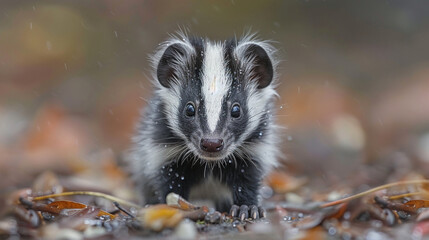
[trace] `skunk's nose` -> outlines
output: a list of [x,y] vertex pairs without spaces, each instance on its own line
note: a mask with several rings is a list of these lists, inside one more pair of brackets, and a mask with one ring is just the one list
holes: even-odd
[[222,150],[224,145],[223,139],[201,139],[200,147],[203,151],[210,152],[217,152]]

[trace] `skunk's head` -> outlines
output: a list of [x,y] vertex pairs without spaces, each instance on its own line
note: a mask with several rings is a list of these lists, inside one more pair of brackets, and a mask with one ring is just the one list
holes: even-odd
[[222,160],[239,151],[245,142],[258,131],[258,127],[266,121],[266,113],[276,93],[274,87],[276,61],[273,56],[275,49],[266,42],[254,39],[253,35],[244,37],[239,40],[232,40],[224,42],[214,42],[201,38],[192,38],[182,35],[177,38],[173,38],[161,45],[160,50],[154,55],[153,60],[157,90],[163,102],[162,108],[168,120],[169,127],[183,142],[188,150],[200,158],[209,161]]

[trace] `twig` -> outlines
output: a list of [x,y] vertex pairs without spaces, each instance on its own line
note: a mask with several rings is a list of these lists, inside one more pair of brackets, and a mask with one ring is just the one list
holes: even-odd
[[114,201],[113,203],[115,206],[117,208],[121,211],[123,212],[132,218],[135,218],[135,216],[133,215],[128,211],[121,206],[120,205],[118,202]]
[[429,180],[425,179],[426,180],[415,180],[396,182],[379,186],[371,189],[351,196],[341,199],[326,203],[325,203],[319,206],[322,208],[324,208],[333,206],[341,204],[367,195],[384,189],[393,187],[398,186],[413,184],[429,184]]
[[419,191],[417,192],[413,192],[402,194],[390,196],[387,198],[390,200],[394,200],[403,198],[417,195],[425,195],[429,196],[429,193],[426,191]]

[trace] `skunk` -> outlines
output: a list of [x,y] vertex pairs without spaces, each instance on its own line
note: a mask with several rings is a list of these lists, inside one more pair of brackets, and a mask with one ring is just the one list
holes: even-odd
[[221,42],[179,33],[161,44],[156,52],[152,57],[154,93],[143,112],[134,137],[129,161],[133,177],[146,204],[165,203],[166,196],[171,192],[177,193],[186,199],[204,198],[212,201],[218,211],[230,211],[232,215],[243,219],[248,217],[257,218],[262,217],[263,211],[259,206],[259,192],[262,180],[271,169],[277,165],[279,136],[279,128],[274,121],[277,78],[276,68],[278,64],[276,57],[276,50],[269,42],[257,39],[254,34],[248,34],[239,39],[233,39]]

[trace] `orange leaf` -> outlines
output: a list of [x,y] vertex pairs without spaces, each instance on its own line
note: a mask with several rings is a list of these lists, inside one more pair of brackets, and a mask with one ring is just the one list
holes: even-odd
[[429,206],[429,201],[425,200],[411,200],[405,203],[405,205],[419,209],[420,208],[428,208]]
[[[48,205],[49,207],[56,208],[60,210],[71,209],[82,209],[88,207],[87,205],[81,203],[70,201],[63,200],[61,201],[56,201],[49,204]],[[102,210],[99,210],[98,217],[107,215],[110,216],[111,219],[114,219],[116,216]]]
[[142,210],[141,214],[143,215],[141,219],[143,223],[143,225],[155,231],[160,231],[165,228],[170,228],[175,226],[183,219],[183,215],[181,210],[164,204],[157,205],[151,206]]
[[292,191],[297,189],[306,183],[306,179],[302,178],[295,178],[285,173],[278,171],[274,171],[276,172],[273,172],[268,176],[266,180],[268,185],[277,193],[284,193]]

